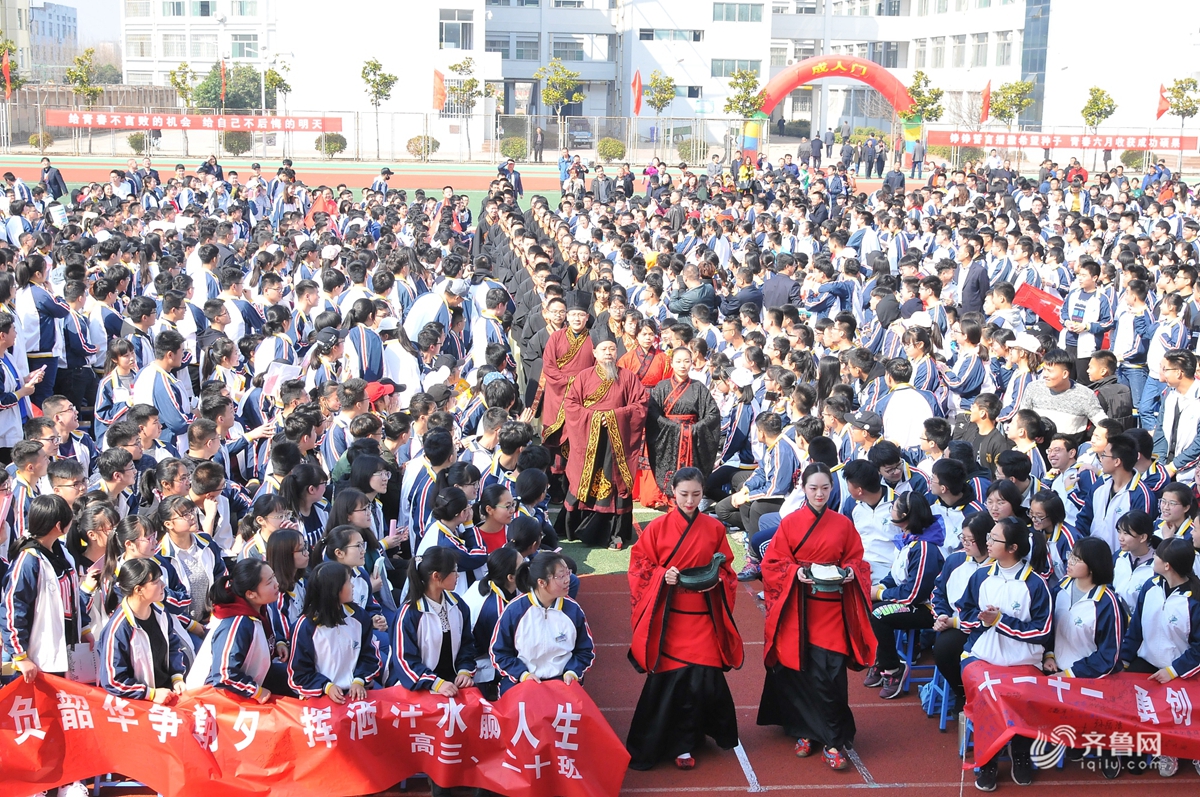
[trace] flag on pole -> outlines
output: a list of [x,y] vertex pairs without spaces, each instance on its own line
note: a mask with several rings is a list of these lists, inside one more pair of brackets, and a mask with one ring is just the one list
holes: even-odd
[[5,82],[5,101],[10,100],[12,92],[10,68],[10,53],[6,50],[3,54],[2,61],[0,61],[0,69],[2,71]]
[[[1171,106],[1169,101],[1166,96],[1165,91],[1165,85],[1160,84],[1160,94],[1157,111],[1156,119],[1161,119],[1162,116],[1168,112]],[[5,73],[7,77],[7,52],[5,55]]]
[[433,83],[433,106],[435,110],[443,111],[447,98],[444,74],[435,69]]
[[633,111],[635,115],[640,115],[643,97],[643,84],[639,69],[635,73],[631,86],[633,93]]
[[224,106],[226,98],[226,89],[227,85],[226,80],[226,67],[225,62],[222,58],[220,62],[221,86],[220,98],[222,107]]
[[986,86],[982,94],[982,102],[980,123],[983,123],[987,121],[990,115],[991,95],[991,81],[989,81]]

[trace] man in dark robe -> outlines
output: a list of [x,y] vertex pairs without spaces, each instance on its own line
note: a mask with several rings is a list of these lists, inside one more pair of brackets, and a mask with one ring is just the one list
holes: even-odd
[[543,369],[543,356],[551,336],[560,329],[565,328],[566,320],[566,305],[560,297],[551,297],[546,302],[540,318],[542,325],[521,342],[519,353],[526,387],[526,392],[523,398],[526,406],[533,406],[535,397],[540,385]]
[[658,488],[669,497],[671,480],[675,472],[685,467],[694,466],[706,474],[712,473],[721,444],[721,413],[708,388],[689,377],[693,359],[689,349],[681,347],[673,351],[671,357],[672,378],[660,382],[651,390],[646,433],[649,459]]
[[[650,522],[632,548],[629,571],[633,637],[629,655],[638,670],[648,673],[631,725],[627,743],[633,769],[648,769],[661,760],[673,758],[681,769],[693,768],[692,752],[704,745],[704,736],[711,736],[723,750],[738,745],[736,710],[723,672],[743,664],[743,643],[732,616],[738,582],[730,564],[731,553],[723,524],[699,512],[706,477],[696,468],[681,469],[671,496],[676,508]],[[679,571],[710,565],[717,552],[725,556],[716,586],[704,591],[694,591],[679,584]]]
[[542,357],[542,373],[537,394],[531,406],[537,409],[538,401],[542,401],[543,444],[553,453],[557,453],[561,445],[562,432],[566,418],[564,399],[570,387],[580,373],[586,371],[595,365],[592,344],[587,331],[588,309],[576,303],[567,310],[567,327],[552,333],[547,341]]
[[649,395],[633,372],[616,367],[617,349],[615,342],[606,340],[595,346],[595,367],[579,373],[566,392],[563,438],[569,441],[566,471],[569,487],[564,505],[565,529],[570,539],[578,539],[593,547],[606,545],[617,550],[632,541],[633,477],[643,442]]

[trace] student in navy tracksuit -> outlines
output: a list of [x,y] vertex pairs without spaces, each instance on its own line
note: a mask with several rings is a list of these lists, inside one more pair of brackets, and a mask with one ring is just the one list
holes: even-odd
[[394,636],[394,669],[398,684],[410,690],[426,690],[448,696],[455,696],[460,689],[474,685],[475,655],[469,608],[453,591],[458,578],[457,555],[450,548],[434,547],[412,560],[409,567],[407,600],[401,609]]
[[371,328],[375,322],[376,310],[370,299],[362,298],[355,301],[348,310],[343,327],[348,331],[345,341],[346,378],[360,378],[368,382],[377,382],[384,377],[383,344],[378,334]]
[[28,684],[42,672],[66,677],[68,669],[68,647],[80,643],[80,630],[83,625],[76,568],[61,539],[71,524],[71,509],[59,495],[43,495],[32,499],[23,537],[14,536],[6,553],[7,572],[0,572],[0,636],[4,651]]
[[495,628],[506,607],[517,595],[515,579],[518,568],[525,560],[514,547],[504,546],[490,553],[487,560],[487,575],[467,591],[464,598],[470,610],[476,655],[476,684],[488,700],[498,699],[499,694],[500,676],[492,664],[489,650]]
[[72,314],[69,305],[62,299],[50,293],[46,286],[50,269],[44,257],[34,253],[17,265],[16,273],[18,288],[15,298],[15,306],[30,372],[44,367],[44,377],[38,384],[31,398],[34,405],[40,407],[43,400],[54,393],[59,358],[64,352],[64,342],[60,321]]
[[293,632],[288,674],[289,683],[302,699],[327,696],[336,704],[365,699],[368,686],[379,676],[381,669],[371,632],[371,625],[364,610],[353,603],[353,588],[350,569],[335,562],[321,562],[308,578],[303,610]]
[[353,602],[365,611],[373,630],[373,636],[378,647],[380,659],[386,668],[390,663],[391,640],[388,632],[394,621],[394,617],[389,617],[374,594],[385,587],[385,577],[366,569],[366,551],[369,543],[358,527],[351,525],[338,525],[327,531],[320,548],[310,556],[313,561],[329,560],[339,562],[352,570]]
[[1054,620],[1042,667],[1045,672],[1062,672],[1066,677],[1099,678],[1122,670],[1121,648],[1127,626],[1126,610],[1116,591],[1112,588],[1113,566],[1112,555],[1105,542],[1096,538],[1084,538],[1075,545],[1068,563],[1067,577],[1055,582],[1051,589],[1054,605]]
[[568,595],[571,574],[566,559],[558,553],[542,552],[518,569],[515,586],[523,593],[507,605],[497,624],[491,643],[492,664],[502,677],[500,694],[519,683],[530,679],[536,682],[559,679],[568,684],[580,681],[595,659],[594,643],[582,609]]
[[897,494],[891,508],[892,523],[902,532],[894,542],[898,549],[889,573],[872,590],[873,608],[870,619],[878,644],[875,664],[868,671],[865,684],[868,688],[880,687],[880,698],[891,699],[900,694],[909,665],[901,661],[894,640],[896,631],[932,628],[935,619],[929,606],[930,598],[943,563],[941,548],[945,538],[944,519],[933,514],[924,495],[914,491]]
[[119,575],[119,587],[125,598],[106,623],[99,637],[99,684],[106,692],[127,699],[148,700],[160,704],[183,692],[186,663],[180,639],[170,631],[171,620],[160,604],[164,594],[161,569],[153,559],[139,559],[126,562]]
[[283,662],[272,660],[273,647],[263,609],[278,598],[278,587],[273,571],[262,559],[248,558],[237,561],[227,574],[209,590],[214,612],[208,633],[186,678],[187,688],[191,690],[207,685],[264,703],[274,694],[292,695],[286,680],[286,668]]
[[274,604],[267,606],[267,612],[277,646],[290,643],[295,628],[301,617],[307,594],[307,573],[310,555],[310,548],[301,532],[292,528],[281,528],[271,534],[266,545],[265,560],[272,568],[279,586],[279,597]]
[[465,594],[470,586],[480,579],[486,571],[487,551],[479,540],[474,527],[470,523],[472,516],[472,509],[465,493],[458,487],[450,487],[439,492],[433,503],[432,513],[433,521],[426,530],[416,551],[419,556],[434,547],[442,547],[452,551],[458,558],[459,575],[454,591],[460,596]]
[[960,615],[957,605],[971,577],[989,558],[986,551],[987,537],[994,523],[987,513],[981,512],[971,516],[961,529],[961,548],[949,554],[935,583],[932,600],[935,617],[933,628],[938,634],[934,646],[934,657],[937,668],[953,690],[955,698],[952,714],[956,716],[965,704],[965,694],[962,682],[961,663],[962,652],[968,637],[959,627]]

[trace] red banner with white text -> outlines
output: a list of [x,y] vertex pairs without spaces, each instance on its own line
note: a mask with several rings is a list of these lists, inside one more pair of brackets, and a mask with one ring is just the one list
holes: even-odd
[[1199,140],[1197,136],[1143,135],[1094,135],[1032,132],[1024,133],[991,132],[964,130],[930,130],[926,134],[928,146],[1025,147],[1089,149],[1177,151],[1193,152],[1197,150]]
[[1057,331],[1061,331],[1063,327],[1061,316],[1062,298],[1045,290],[1034,287],[1027,283],[1022,283],[1016,292],[1013,302],[1014,306],[1026,308],[1033,310],[1037,316],[1047,323]]
[[581,685],[556,682],[519,684],[494,704],[484,700],[477,689],[465,689],[453,698],[396,687],[368,692],[367,699],[338,705],[328,700],[277,699],[263,706],[211,688],[187,694],[171,706],[119,699],[98,688],[42,675],[30,685],[18,680],[0,690],[0,797],[18,797],[104,773],[120,773],[168,797],[239,797],[344,796],[377,793],[414,774],[425,773],[440,785],[477,787],[514,797],[612,797],[619,792],[630,756]]
[[1178,679],[1160,685],[1145,674],[1123,673],[1100,679],[1069,678],[1058,674],[1048,675],[1033,667],[997,667],[975,660],[963,670],[967,700],[966,713],[973,723],[975,762],[989,762],[1014,735],[1036,739],[1034,755],[1053,753],[1055,747],[1082,749],[1092,754],[1103,748],[1127,755],[1158,754],[1200,760],[1200,715],[1193,722],[1193,691],[1200,701],[1200,683]]
[[265,132],[338,132],[342,130],[342,119],[337,116],[268,116],[168,113],[139,113],[74,110],[46,110],[46,126],[77,128],[156,130],[172,129]]

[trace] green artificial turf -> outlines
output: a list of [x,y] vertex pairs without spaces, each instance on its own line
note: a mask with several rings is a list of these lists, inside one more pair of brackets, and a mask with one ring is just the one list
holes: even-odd
[[[606,548],[589,548],[578,542],[563,541],[561,545],[564,553],[576,562],[578,575],[602,575],[627,572],[629,564],[629,548],[618,551],[610,550]],[[733,568],[736,572],[741,569],[745,558],[745,547],[741,541],[741,534],[729,536],[730,543],[734,556]],[[642,526],[663,513],[639,508],[634,513],[635,521]],[[550,517],[554,516],[554,509]]]

